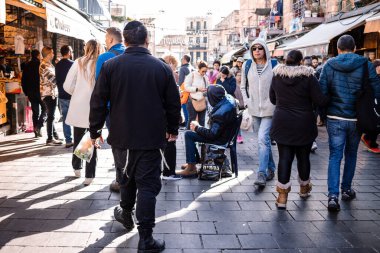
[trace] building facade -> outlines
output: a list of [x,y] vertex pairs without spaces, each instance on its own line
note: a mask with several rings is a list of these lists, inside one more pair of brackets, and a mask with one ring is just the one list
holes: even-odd
[[211,57],[212,50],[210,46],[210,30],[212,30],[212,20],[210,16],[200,16],[198,17],[190,17],[186,18],[186,36],[187,48],[192,60],[192,64],[197,64],[195,63],[201,60],[210,63],[214,60]]
[[184,35],[166,35],[161,39],[160,43],[156,45],[156,56],[158,57],[162,57],[166,55],[172,55],[177,58],[178,62],[181,59],[184,54],[188,54],[188,52],[186,40],[186,36]]
[[211,38],[210,45],[214,58],[220,58],[224,54],[228,52],[241,46],[241,36],[240,17],[239,10],[234,10],[226,17],[221,20],[215,27],[211,34]]

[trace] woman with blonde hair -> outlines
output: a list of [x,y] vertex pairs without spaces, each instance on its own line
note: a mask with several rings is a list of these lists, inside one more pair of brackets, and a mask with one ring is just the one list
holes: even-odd
[[[90,100],[95,84],[95,71],[97,58],[101,52],[101,44],[95,40],[89,40],[85,46],[85,52],[84,56],[76,60],[70,69],[63,85],[65,91],[72,95],[66,120],[66,124],[70,125],[74,127],[74,142],[73,151],[77,147],[82,138],[88,130],[89,126]],[[96,148],[90,161],[86,163],[86,169],[84,185],[89,185],[94,180],[97,158]],[[72,160],[72,164],[76,178],[81,176],[82,160],[73,155]]]
[[178,84],[179,78],[179,74],[177,72],[178,62],[176,58],[172,55],[168,55],[164,57],[163,56],[164,61],[171,67],[175,80],[178,85],[182,85],[180,84]]

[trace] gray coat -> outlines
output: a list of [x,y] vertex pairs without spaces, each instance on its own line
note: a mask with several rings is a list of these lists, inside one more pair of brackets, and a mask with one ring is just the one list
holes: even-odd
[[[252,46],[256,44],[260,44],[264,47],[266,54],[267,59],[266,64],[261,75],[258,74],[256,64],[254,59],[248,72],[248,77],[245,76],[245,66],[247,61],[243,64],[242,69],[242,73],[241,84],[240,86],[244,100],[244,104],[248,106],[248,110],[251,115],[257,117],[272,117],[275,107],[271,102],[269,98],[269,90],[271,85],[273,74],[271,63],[270,52],[265,42],[261,39],[256,39],[252,44],[250,48],[250,55],[253,60]],[[249,87],[248,91],[249,95],[249,98],[247,97],[246,92],[246,78],[248,78],[248,83]]]

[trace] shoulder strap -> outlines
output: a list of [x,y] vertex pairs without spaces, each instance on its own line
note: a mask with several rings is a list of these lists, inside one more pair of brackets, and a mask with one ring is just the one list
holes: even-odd
[[272,70],[274,68],[275,68],[278,63],[277,59],[271,59]]

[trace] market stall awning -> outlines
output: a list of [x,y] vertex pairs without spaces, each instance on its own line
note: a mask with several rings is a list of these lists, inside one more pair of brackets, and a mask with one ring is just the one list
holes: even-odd
[[42,17],[40,18],[46,19],[46,12],[45,8],[41,8],[29,3],[25,1],[19,0],[5,0],[5,3],[10,5],[18,7],[29,11],[37,16]]
[[377,14],[367,19],[366,22],[364,33],[380,32],[380,13]]
[[343,19],[328,23],[324,23],[320,25],[302,37],[293,42],[283,49],[285,51],[289,51],[293,49],[303,49],[313,47],[313,51],[325,50],[328,45],[332,39],[346,32],[359,26],[364,24],[366,19],[374,15],[374,13],[368,13],[360,16],[356,16],[345,19]]
[[57,33],[87,41],[91,39],[97,39],[102,42],[104,42],[105,32],[100,30],[92,23],[81,15],[75,10],[66,5],[55,0],[53,1],[57,6],[52,4],[46,3],[47,29],[48,32]]
[[221,61],[221,64],[225,64],[229,63],[232,59],[232,56],[239,52],[240,50],[241,52],[243,48],[238,48],[240,49],[235,49],[228,52],[223,55],[220,61]]

